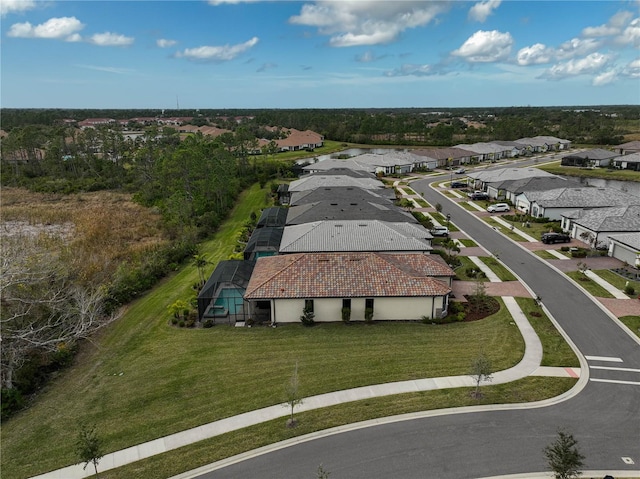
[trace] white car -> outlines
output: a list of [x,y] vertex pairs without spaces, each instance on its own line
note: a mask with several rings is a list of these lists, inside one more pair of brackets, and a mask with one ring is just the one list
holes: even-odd
[[464,174],[466,172],[465,168],[459,168],[454,172],[457,174]]
[[487,211],[491,213],[496,212],[506,212],[510,211],[510,206],[506,203],[499,203],[491,205],[487,208]]
[[449,231],[447,227],[445,226],[434,226],[430,231],[430,233],[434,236],[439,236],[446,237],[449,235]]

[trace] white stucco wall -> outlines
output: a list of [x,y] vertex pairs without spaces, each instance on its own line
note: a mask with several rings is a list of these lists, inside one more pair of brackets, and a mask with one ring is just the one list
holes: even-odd
[[[436,308],[443,308],[443,297],[435,297],[436,304],[434,308],[434,297],[399,297],[397,298],[374,298],[374,320],[420,320],[423,316],[432,317]],[[304,299],[277,299],[272,301],[272,319],[279,323],[299,323],[305,303]],[[328,298],[326,299],[314,299],[315,322],[330,322],[341,321],[342,298]],[[365,298],[351,298],[351,321],[364,321]]]

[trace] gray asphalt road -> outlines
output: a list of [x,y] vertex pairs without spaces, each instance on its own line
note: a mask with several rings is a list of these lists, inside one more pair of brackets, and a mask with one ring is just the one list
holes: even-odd
[[[562,275],[537,258],[491,229],[420,181],[412,184],[414,190],[426,193],[427,202],[441,203],[453,222],[490,251],[495,253],[542,298],[545,305],[582,353],[589,357],[590,381],[577,396],[556,405],[540,408],[454,414],[382,425],[348,432],[311,441],[251,459],[202,476],[208,478],[313,478],[320,463],[333,479],[342,478],[472,478],[547,470],[542,449],[554,439],[558,427],[564,427],[575,436],[586,459],[586,469],[640,471],[640,347],[606,313]],[[634,464],[624,463],[630,457]],[[615,362],[601,358],[616,358]]]

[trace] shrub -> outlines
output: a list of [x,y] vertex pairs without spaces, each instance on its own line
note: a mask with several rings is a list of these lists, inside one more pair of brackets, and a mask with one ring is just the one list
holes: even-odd
[[178,324],[179,327],[184,328],[185,326],[185,322],[184,320],[180,320]]
[[632,284],[627,284],[624,289],[624,291],[627,295],[631,296],[634,295],[635,291],[635,289]]
[[574,258],[585,258],[587,255],[587,251],[584,249],[580,248],[575,251],[572,251],[571,256]]
[[343,307],[341,311],[341,314],[343,322],[348,323],[350,322],[351,313],[351,309],[347,307]]
[[368,322],[372,322],[373,320],[373,315],[374,313],[373,308],[365,308],[364,315],[365,321]]
[[315,319],[314,321],[315,316],[313,311],[309,308],[305,307],[303,310],[303,313],[300,318],[301,321],[304,326],[313,326],[315,323]]
[[559,249],[564,252],[568,252],[570,249],[570,247],[568,246],[563,246]]
[[0,408],[1,412],[1,418],[2,420],[6,419],[24,407],[25,401],[20,391],[14,388],[12,389],[2,389],[1,394]]

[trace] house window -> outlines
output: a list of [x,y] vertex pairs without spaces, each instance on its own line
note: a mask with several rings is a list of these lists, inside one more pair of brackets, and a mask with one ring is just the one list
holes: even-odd
[[305,310],[312,312],[314,312],[314,300],[310,299],[306,299],[305,301],[305,305],[304,306]]
[[374,308],[374,299],[372,298],[366,298],[365,301],[365,309],[369,309],[373,310]]
[[342,308],[346,308],[351,309],[351,299],[349,298],[342,300]]

